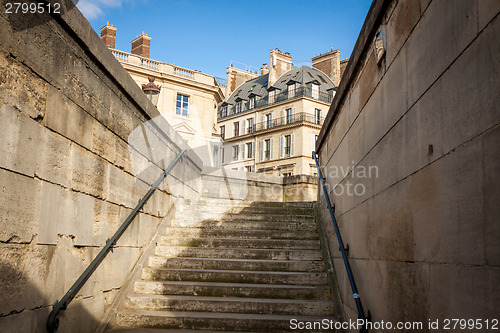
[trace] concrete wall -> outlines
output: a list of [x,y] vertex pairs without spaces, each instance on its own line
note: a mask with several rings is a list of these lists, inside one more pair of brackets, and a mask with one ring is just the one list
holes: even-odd
[[[321,163],[325,169],[331,199],[336,205],[336,213],[345,242],[349,243],[351,264],[366,309],[370,309],[375,321],[415,321],[440,320],[440,330],[446,318],[471,319],[498,319],[500,268],[499,186],[500,134],[500,66],[500,3],[496,1],[460,1],[423,0],[419,1],[375,1],[368,15],[317,143]],[[321,194],[320,202],[324,222],[327,226],[338,279],[347,318],[356,318],[354,303],[324,199]],[[381,63],[377,65],[373,51],[373,39],[381,24],[386,25],[386,54]],[[358,185],[358,193],[353,193],[353,185]]]
[[[76,8],[57,18],[46,14],[35,16],[0,14],[0,264],[0,327],[2,332],[45,332],[46,319],[53,303],[60,299],[98,252],[107,238],[111,236],[144,194],[152,180],[157,178],[181,148],[188,148],[179,135],[166,122],[156,126],[146,122],[160,114],[109,51]],[[201,190],[200,170],[201,160],[192,152],[182,159],[118,243],[60,318],[61,322],[59,332],[92,332],[114,298],[159,224],[172,207],[173,197],[196,198]],[[129,136],[135,128],[152,134],[155,149],[163,154],[163,161],[149,151],[129,143]]]

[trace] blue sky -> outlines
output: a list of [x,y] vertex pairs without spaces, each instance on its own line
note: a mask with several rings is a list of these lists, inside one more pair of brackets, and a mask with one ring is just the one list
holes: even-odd
[[[370,6],[372,0],[322,0],[255,1],[225,0],[216,1],[186,0],[80,0],[78,6],[97,33],[108,21],[117,28],[116,48],[123,51],[130,52],[132,40],[143,31],[152,37],[150,58],[199,71],[222,78],[226,78],[226,67],[234,61],[258,68],[264,63],[269,63],[269,50],[277,48],[292,55],[295,64],[303,65],[318,53],[323,53],[332,48],[341,50],[341,59],[349,57]],[[236,64],[240,69],[245,66]]]

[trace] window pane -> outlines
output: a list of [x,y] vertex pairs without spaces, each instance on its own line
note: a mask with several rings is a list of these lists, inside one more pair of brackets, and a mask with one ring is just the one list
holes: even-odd
[[187,96],[183,96],[183,100],[186,104],[188,101],[188,97]]

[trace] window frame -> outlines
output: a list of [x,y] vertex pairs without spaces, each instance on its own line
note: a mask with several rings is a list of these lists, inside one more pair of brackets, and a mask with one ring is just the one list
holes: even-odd
[[[177,116],[188,117],[189,115],[189,98],[190,96],[185,94],[179,93],[177,93],[176,98],[176,114]],[[177,104],[180,103],[180,106]],[[184,98],[186,99],[184,102]],[[185,113],[184,115],[184,111],[185,109]],[[179,99],[180,96],[180,101]]]

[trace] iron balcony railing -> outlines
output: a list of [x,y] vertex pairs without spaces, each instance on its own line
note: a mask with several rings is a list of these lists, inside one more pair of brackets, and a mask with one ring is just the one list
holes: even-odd
[[138,203],[138,204],[111,238],[107,240],[103,248],[94,259],[77,280],[65,294],[60,301],[56,301],[51,312],[49,314],[46,325],[47,331],[50,333],[56,332],[59,326],[59,319],[56,317],[61,310],[66,310],[69,304],[100,264],[122,235],[133,221],[137,215],[166,177],[186,152],[184,148],[159,177],[150,189]]
[[241,107],[237,105],[228,105],[223,107],[219,107],[218,115],[218,119],[227,117],[247,111],[253,109],[257,109],[266,106],[281,102],[286,100],[295,98],[300,97],[309,97],[324,102],[331,103],[333,99],[333,93],[325,93],[314,91],[311,88],[302,86],[304,87],[296,88],[294,93],[290,93],[286,90],[269,98],[269,95],[262,98],[256,98],[252,106],[249,101],[241,101]]
[[315,115],[307,113],[299,113],[274,119],[272,119],[257,123],[250,127],[246,127],[244,133],[235,132],[233,137],[236,137],[244,135],[251,134],[261,131],[278,127],[301,122],[305,122],[313,124],[322,125],[324,121],[324,117],[319,117]]
[[362,333],[367,333],[368,331],[366,323],[371,320],[371,315],[369,310],[368,312],[368,316],[365,315],[362,303],[347,255],[350,246],[345,247],[337,222],[334,215],[335,209],[335,205],[332,207],[321,170],[316,152],[312,151],[312,157],[314,158],[318,173],[321,185],[325,196],[325,200],[327,205],[339,245],[339,250],[341,253],[346,271],[349,281],[351,288],[352,293],[356,306],[358,314],[358,319],[363,321],[362,327],[360,331]]

